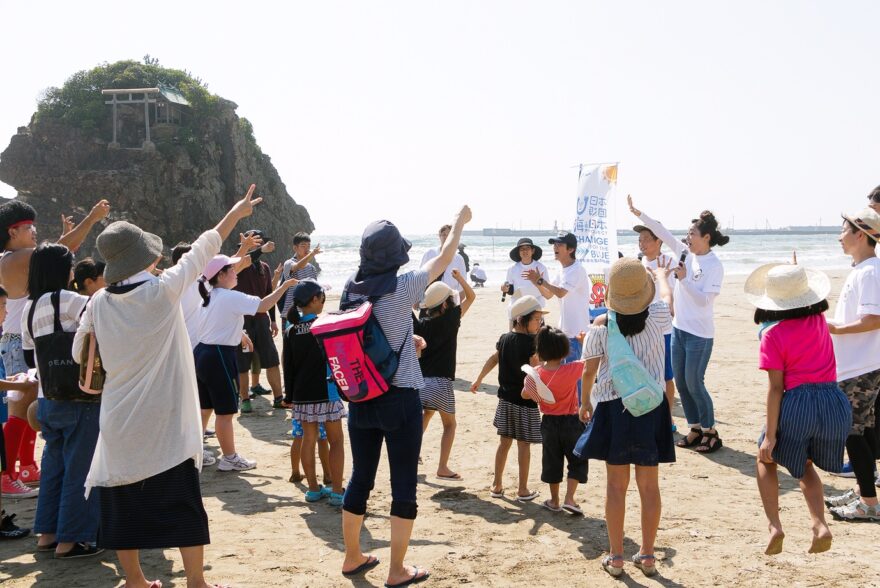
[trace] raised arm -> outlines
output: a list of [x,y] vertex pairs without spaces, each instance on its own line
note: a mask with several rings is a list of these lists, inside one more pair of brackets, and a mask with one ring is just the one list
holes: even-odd
[[627,195],[627,203],[632,214],[638,217],[641,222],[659,238],[674,252],[676,256],[680,256],[686,250],[686,246],[679,240],[664,226],[660,222],[653,219],[643,212],[634,206],[631,196]]
[[465,278],[458,270],[453,270],[452,276],[459,284],[462,288],[465,298],[460,302],[461,310],[461,316],[464,316],[474,301],[475,301],[476,295],[474,291]]
[[255,206],[262,202],[262,197],[253,198],[253,194],[255,189],[255,184],[251,184],[245,196],[235,204],[218,224],[214,228],[220,235],[222,241],[228,238],[236,224],[241,220],[251,215]]
[[456,214],[450,234],[445,241],[438,256],[427,261],[420,269],[427,271],[429,275],[428,282],[432,282],[442,275],[453,258],[457,251],[463,228],[464,225],[471,220],[472,214],[469,207],[466,205]]
[[77,251],[88,234],[97,222],[107,217],[110,211],[110,205],[107,200],[103,199],[96,203],[84,220],[61,236],[57,242],[66,246],[72,251]]
[[284,282],[271,293],[262,299],[257,312],[261,313],[270,311],[291,286],[295,286],[299,281],[295,279],[289,279]]

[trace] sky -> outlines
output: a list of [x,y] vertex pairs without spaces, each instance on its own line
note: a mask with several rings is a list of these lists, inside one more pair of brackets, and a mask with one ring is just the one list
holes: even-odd
[[[225,2],[79,2],[44,4],[0,0],[0,80],[0,150],[31,116],[42,91],[102,62],[156,56],[161,65],[188,70],[206,82],[212,91],[237,103],[294,199],[308,209],[319,234],[358,234],[371,219],[388,218],[408,233],[432,233],[466,203],[474,210],[470,227],[550,228],[555,220],[569,225],[575,213],[578,163],[620,161],[616,218],[629,225],[624,196],[631,192],[638,207],[671,227],[683,227],[703,209],[712,209],[723,225],[739,228],[838,223],[841,210],[860,210],[869,191],[880,182],[879,39],[880,3],[869,1],[837,3],[804,0],[716,2],[697,1],[419,1]],[[0,184],[0,196],[13,197],[14,188]]]

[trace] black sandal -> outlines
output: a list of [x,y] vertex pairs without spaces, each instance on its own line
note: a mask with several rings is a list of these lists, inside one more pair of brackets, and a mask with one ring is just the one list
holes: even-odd
[[676,447],[683,448],[691,448],[700,444],[701,443],[703,434],[702,429],[698,428],[691,428],[689,433],[696,433],[698,436],[691,440],[688,439],[688,435],[686,435],[681,439],[675,443]]
[[[723,447],[723,443],[717,432],[705,432],[703,434],[702,441],[696,449],[697,452],[703,454],[709,454],[715,452]],[[714,438],[714,443],[712,442]]]

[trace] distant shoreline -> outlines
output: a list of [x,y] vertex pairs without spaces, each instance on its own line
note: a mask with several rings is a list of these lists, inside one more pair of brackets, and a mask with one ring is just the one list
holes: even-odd
[[[840,226],[795,226],[776,229],[722,229],[725,234],[734,235],[818,235],[837,234],[840,230]],[[462,236],[509,237],[540,236],[555,236],[562,231],[542,229],[529,230],[525,229],[485,228],[481,230],[466,230],[462,232]],[[687,229],[671,229],[672,233],[678,235],[687,235]],[[619,229],[616,235],[623,236],[631,234],[633,230]]]

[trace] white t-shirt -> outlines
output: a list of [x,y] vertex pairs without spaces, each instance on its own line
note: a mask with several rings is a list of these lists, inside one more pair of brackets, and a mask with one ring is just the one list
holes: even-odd
[[198,290],[198,282],[190,285],[183,293],[180,300],[180,304],[189,338],[192,347],[194,348],[199,342],[200,316],[200,310],[203,300]]
[[255,315],[261,302],[260,298],[248,295],[238,291],[224,288],[216,288],[210,291],[210,301],[207,307],[201,307],[200,313],[199,342],[214,345],[236,346],[241,344],[245,315]]
[[714,323],[713,319],[714,299],[721,291],[724,274],[723,266],[713,251],[699,256],[689,252],[688,247],[659,222],[643,214],[639,218],[645,226],[649,229],[673,251],[675,266],[683,253],[687,253],[684,261],[687,272],[685,280],[677,280],[673,295],[673,327],[702,338],[714,338]]
[[[669,255],[661,253],[655,260],[649,261],[646,256],[642,258],[642,264],[649,269],[656,269],[661,261],[665,267],[666,266],[673,268],[677,265],[677,261]],[[667,279],[671,291],[674,291],[675,287],[677,281],[673,273],[669,272]],[[660,294],[660,290],[655,281],[655,295],[652,304],[662,301]],[[672,322],[668,321],[663,335],[672,334]]]
[[542,309],[546,304],[546,300],[541,293],[537,286],[527,279],[522,276],[523,273],[536,268],[540,273],[541,277],[546,280],[548,277],[547,267],[539,261],[533,261],[529,264],[525,265],[521,262],[517,262],[509,268],[507,273],[506,282],[514,286],[514,292],[510,300],[510,307],[518,299],[523,296],[528,295],[534,296],[538,301]]
[[[833,323],[839,325],[851,323],[866,315],[880,315],[880,259],[872,257],[856,265],[847,277],[838,300],[834,316]],[[880,329],[861,333],[838,335],[832,335],[835,357],[837,365],[837,380],[841,381],[880,369]]]
[[557,271],[551,283],[555,286],[566,290],[567,294],[559,299],[560,309],[560,315],[559,328],[570,338],[575,338],[581,331],[586,332],[590,326],[589,313],[589,299],[591,288],[591,281],[585,269],[580,262],[576,261],[574,263]]
[[[452,276],[452,270],[457,269],[462,277],[467,277],[467,272],[464,260],[460,254],[456,253],[444,272],[441,280],[457,292],[460,292],[462,289],[460,285]],[[436,247],[430,249],[425,252],[420,262],[420,268],[423,268],[427,262],[439,256],[440,252],[440,248]]]

